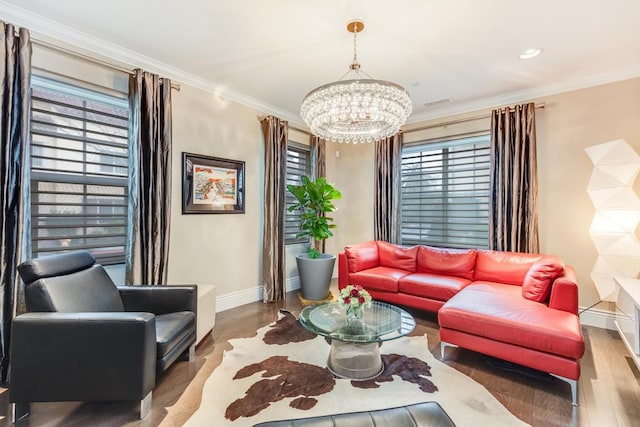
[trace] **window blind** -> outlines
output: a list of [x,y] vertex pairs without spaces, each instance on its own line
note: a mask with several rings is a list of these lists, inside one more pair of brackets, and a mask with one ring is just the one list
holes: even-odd
[[408,146],[403,149],[401,170],[401,210],[400,215],[401,243],[406,245],[425,244],[436,246],[466,248],[488,248],[489,189],[490,185],[490,137],[489,134],[430,143],[424,143]]
[[34,78],[32,85],[31,154],[31,215],[32,253],[33,257],[78,249],[87,249],[102,265],[124,263],[128,203],[128,104],[126,100],[54,81]]
[[[310,177],[311,171],[311,159],[309,149],[290,144],[287,149],[286,179],[286,185],[300,185],[302,175]],[[285,199],[286,208],[285,213],[285,244],[308,243],[309,237],[297,238],[295,236],[300,230],[299,211],[289,212],[288,208],[294,204],[296,199],[287,189]]]

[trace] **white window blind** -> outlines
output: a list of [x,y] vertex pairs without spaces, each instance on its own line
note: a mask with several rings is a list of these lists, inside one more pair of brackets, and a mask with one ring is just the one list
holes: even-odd
[[403,149],[401,173],[401,243],[406,245],[425,244],[436,246],[466,248],[488,248],[489,189],[490,185],[490,135],[483,135],[407,146]]
[[78,249],[86,249],[101,263],[105,265],[123,263],[126,239],[128,179],[128,105],[127,100],[50,80],[34,77],[32,81],[31,160],[31,219],[32,253],[33,257]]
[[[308,148],[290,144],[289,142],[287,150],[286,181],[286,185],[301,185],[301,176],[305,175],[310,177],[311,171],[311,161],[310,152]],[[295,203],[295,198],[287,189],[285,199],[285,244],[305,243],[309,242],[309,237],[295,238],[296,234],[300,231],[299,211],[289,212],[288,208]]]

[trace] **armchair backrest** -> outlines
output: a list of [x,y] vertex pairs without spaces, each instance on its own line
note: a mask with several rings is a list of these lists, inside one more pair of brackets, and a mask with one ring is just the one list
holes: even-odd
[[27,311],[32,312],[106,312],[125,311],[117,288],[102,266],[98,264],[89,252],[82,250],[43,257],[24,262],[18,266],[18,271],[25,284],[25,299]]

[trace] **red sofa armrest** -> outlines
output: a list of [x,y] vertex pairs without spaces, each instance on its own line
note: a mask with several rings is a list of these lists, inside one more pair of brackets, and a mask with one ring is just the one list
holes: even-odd
[[552,285],[549,303],[549,307],[555,309],[572,313],[578,315],[578,289],[576,277],[573,267],[566,265],[564,275],[556,279]]
[[348,273],[349,275],[348,268],[347,258],[344,251],[343,251],[338,254],[338,285],[339,289],[342,289],[348,285],[349,280]]

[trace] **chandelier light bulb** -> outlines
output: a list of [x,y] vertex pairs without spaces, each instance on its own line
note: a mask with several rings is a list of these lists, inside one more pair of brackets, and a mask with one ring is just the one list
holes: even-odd
[[354,58],[347,74],[354,74],[355,78],[333,82],[314,89],[304,98],[300,112],[301,116],[314,135],[329,141],[341,143],[368,143],[377,141],[396,134],[412,112],[412,104],[408,93],[403,87],[394,83],[370,78],[360,78],[361,71],[356,52],[356,34],[364,28],[363,21],[351,21],[347,26],[348,30],[354,34]]

